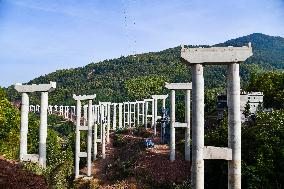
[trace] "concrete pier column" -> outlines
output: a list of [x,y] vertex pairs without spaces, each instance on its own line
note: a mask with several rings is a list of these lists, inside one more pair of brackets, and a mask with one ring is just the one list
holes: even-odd
[[50,116],[53,112],[52,113],[53,106],[49,105],[48,108],[48,113]]
[[105,153],[106,145],[106,135],[105,137],[106,133],[105,128],[106,128],[105,117],[104,112],[106,111],[104,110],[105,108],[102,104],[101,109],[102,107],[101,111],[102,115],[101,113],[102,119],[102,127],[101,131],[102,130],[101,134],[102,146],[102,159],[105,159],[106,155]]
[[158,134],[157,133],[157,128],[156,130],[157,122],[157,112],[158,104],[157,106],[158,100],[157,99],[153,99],[152,107],[153,105],[152,109],[153,113],[152,112],[153,115],[154,124],[153,122],[154,131],[154,135]]
[[147,129],[147,124],[148,120],[147,116],[148,118],[148,103],[146,100],[145,105],[145,115],[144,113],[145,122],[144,120],[145,129]]
[[203,65],[201,64],[193,64],[192,67],[192,107],[193,111],[192,118],[192,187],[197,189],[201,189],[204,188],[204,162],[203,158],[204,138],[204,84],[203,69]]
[[84,112],[84,119],[83,126],[86,126],[87,125],[88,113],[87,115],[88,111],[88,106],[86,105],[83,106]]
[[239,67],[239,63],[233,63],[228,65],[228,88],[227,92],[228,102],[228,147],[232,149],[232,160],[229,161],[228,166],[228,188],[233,189],[241,189],[241,125],[240,102],[240,84]]
[[96,160],[97,159],[98,143],[97,145],[98,135],[98,120],[99,122],[98,117],[99,112],[98,110],[98,106],[95,106],[94,111],[94,135],[93,146],[94,144],[93,153],[93,160]]
[[139,126],[140,122],[140,105],[139,104],[141,103],[137,102],[137,126]]
[[92,109],[92,100],[89,100],[88,103],[88,134],[87,138],[88,136],[87,143],[87,176],[89,177],[91,176],[92,164],[91,154],[92,148],[92,128],[93,124]]
[[116,107],[117,104],[113,104],[113,130],[116,130],[116,126],[117,120],[116,121],[117,116]]
[[119,103],[119,128],[122,128],[122,103]]
[[103,115],[104,115],[103,111],[104,113],[104,109],[102,104],[100,104],[100,132],[101,146],[102,144],[102,137],[103,133],[102,135],[103,132],[102,131],[104,120]]
[[141,106],[142,108],[142,124],[145,124],[145,117],[144,119],[145,115],[145,110],[144,112],[145,108],[145,102],[141,104],[143,105]]
[[75,146],[76,144],[75,153],[75,178],[78,178],[79,176],[79,165],[80,157],[79,159],[80,147],[80,128],[81,112],[81,101],[79,100],[77,100],[77,104],[76,109],[77,107],[76,114],[77,112],[76,121],[76,141]]
[[55,110],[54,110],[56,114],[58,111],[58,106],[56,105],[54,105]]
[[[133,117],[133,125],[135,128],[136,124],[136,103],[135,102],[131,105],[133,105],[133,113],[132,111]],[[138,116],[137,115],[137,117],[138,117]]]
[[36,111],[34,112],[39,113],[40,111],[40,105],[36,105]]
[[152,107],[152,118],[151,122],[152,120],[151,128],[154,128],[155,120],[154,113],[155,115],[155,105],[153,104],[155,104],[154,100],[155,102],[154,98],[151,102],[153,103],[151,103]]
[[46,148],[47,130],[47,119],[48,101],[48,92],[41,92],[41,103],[40,116],[40,120],[39,137],[39,164],[43,167],[45,168],[46,166]]
[[126,103],[123,103],[123,127],[126,128],[126,124],[127,120],[126,113],[127,109],[126,111]]
[[186,90],[185,105],[186,106],[185,113],[185,121],[187,124],[187,128],[185,130],[185,159],[186,161],[190,161],[190,90]]
[[110,135],[109,137],[110,133],[110,121],[111,119],[110,114],[111,110],[110,112],[111,108],[110,104],[107,104],[107,136],[106,139],[108,144],[110,141]]
[[166,106],[166,99],[162,99],[162,108],[165,108]]
[[175,90],[171,90],[171,93],[170,98],[171,102],[170,119],[170,160],[172,163],[175,159]]
[[127,116],[128,122],[128,127],[131,127],[131,119],[130,106],[131,106],[129,102],[128,103],[127,108],[128,112]]
[[29,104],[29,98],[27,93],[22,93],[22,97],[21,112],[21,122],[20,139],[20,161],[23,161],[25,156],[26,154],[27,156],[27,142],[28,126],[28,122]]
[[62,106],[59,106],[60,111],[60,115],[63,116],[64,112],[64,106],[60,105]]

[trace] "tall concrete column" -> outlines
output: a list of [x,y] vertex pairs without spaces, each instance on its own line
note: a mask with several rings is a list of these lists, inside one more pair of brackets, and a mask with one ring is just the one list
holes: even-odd
[[94,111],[94,119],[95,117],[94,122],[94,138],[93,142],[94,146],[93,153],[93,160],[96,160],[97,158],[97,153],[98,147],[97,143],[98,137],[98,120],[99,122],[98,118],[99,110],[98,112],[98,108],[99,107],[95,106]]
[[165,108],[166,106],[166,99],[162,99],[162,108]]
[[111,111],[110,106],[110,104],[107,104],[107,138],[106,136],[107,140],[107,143],[111,142],[110,141],[110,135],[109,137],[110,133],[110,117],[111,119],[110,114],[110,109]]
[[240,102],[240,84],[239,67],[239,63],[228,64],[228,88],[227,92],[228,102],[228,147],[232,149],[232,160],[228,164],[228,188],[233,189],[241,189],[241,125]]
[[104,121],[104,116],[103,118],[104,114],[104,109],[102,104],[100,104],[100,132],[101,144],[102,146],[102,134],[103,136],[102,132],[103,134],[102,130]]
[[192,115],[192,187],[197,189],[201,189],[204,188],[204,162],[203,158],[204,138],[204,84],[203,69],[203,65],[201,64],[193,64],[192,67],[192,103],[193,114]]
[[136,105],[134,102],[133,105],[133,125],[135,128],[136,124],[136,110],[135,107],[136,109]]
[[104,110],[105,112],[104,108],[105,108],[102,104],[101,108],[102,108],[101,112],[102,112],[101,116],[102,114],[102,127],[101,131],[102,130],[101,134],[102,146],[102,159],[105,159],[106,155],[105,153],[106,145],[106,139],[105,135],[106,135],[105,127],[106,127],[105,119]]
[[20,139],[20,161],[23,161],[25,156],[26,154],[27,156],[27,142],[28,126],[28,122],[29,104],[29,98],[27,93],[22,93],[22,97],[21,112],[21,122]]
[[126,105],[127,104],[123,103],[123,127],[126,128],[126,123],[128,119],[127,120],[126,114],[127,110],[126,109]]
[[170,160],[172,163],[175,159],[175,90],[171,90],[171,93],[170,98],[171,102],[170,119]]
[[131,106],[129,102],[128,103],[128,109],[127,107],[128,111],[127,117],[128,121],[128,127],[131,127],[131,119],[130,106]]
[[154,100],[154,99],[150,102],[152,102],[152,118],[151,122],[152,120],[151,128],[153,128],[155,123],[155,119],[154,116],[155,112],[154,114],[155,110],[155,108],[154,103],[155,105]]
[[117,123],[116,119],[117,115],[116,110],[116,104],[113,104],[113,130],[116,130],[116,121]]
[[148,103],[146,100],[145,105],[145,112],[144,117],[145,115],[144,119],[145,117],[144,125],[145,123],[145,129],[147,129],[147,124],[148,120],[147,115],[148,117]]
[[47,130],[47,119],[48,101],[48,92],[41,92],[41,103],[40,116],[40,120],[39,137],[39,164],[43,167],[45,168],[46,166],[46,148]]
[[40,111],[40,105],[36,105],[36,112],[39,113]]
[[185,104],[186,108],[185,113],[185,121],[187,124],[187,128],[185,130],[185,159],[186,161],[190,161],[190,90],[186,90]]
[[139,104],[141,103],[137,102],[137,125],[139,126],[140,122],[139,118],[140,120],[140,108]]
[[88,125],[87,124],[88,114],[87,115],[88,111],[87,113],[88,106],[86,105],[83,106],[84,110],[84,126]]
[[152,112],[153,110],[153,115],[154,125],[153,123],[154,129],[154,135],[158,134],[157,133],[156,127],[157,123],[157,106],[158,100],[157,99],[153,99],[153,105]]
[[145,103],[146,102],[142,103],[142,124],[145,124],[145,117],[144,119],[145,115],[145,110],[144,112],[145,108]]
[[119,103],[119,128],[122,128],[122,105],[123,104]]
[[88,103],[88,134],[87,138],[88,136],[87,143],[87,176],[89,177],[91,176],[92,164],[91,159],[92,143],[92,128],[93,124],[92,109],[92,100],[89,100]]
[[80,160],[79,156],[80,150],[80,128],[81,112],[81,101],[79,100],[77,100],[77,105],[76,109],[77,107],[76,114],[77,112],[76,121],[76,141],[75,146],[76,144],[75,153],[75,178],[78,178],[79,176],[79,166]]

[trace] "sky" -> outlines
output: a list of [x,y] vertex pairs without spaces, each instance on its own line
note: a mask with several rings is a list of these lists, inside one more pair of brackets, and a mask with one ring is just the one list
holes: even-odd
[[90,63],[132,54],[139,53],[158,51],[184,44],[198,45],[203,44],[211,45],[253,33],[263,33],[268,35],[284,37],[284,0],[237,0],[231,1],[223,0],[104,0],[0,0],[0,86],[6,87],[16,83],[25,83],[32,79],[58,70],[85,66]]

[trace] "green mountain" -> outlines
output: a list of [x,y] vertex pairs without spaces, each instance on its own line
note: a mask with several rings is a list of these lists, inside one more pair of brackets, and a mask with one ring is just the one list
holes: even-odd
[[241,46],[246,43],[251,42],[253,47],[253,51],[254,55],[248,60],[247,59],[247,63],[254,64],[256,64],[263,67],[267,69],[283,69],[284,67],[284,38],[265,35],[260,33],[255,33],[250,35],[234,39],[227,41],[224,43],[218,44],[218,46]]
[[[153,52],[117,58],[96,63],[91,63],[83,67],[72,69],[61,70],[33,79],[28,83],[46,83],[50,81],[56,81],[58,86],[56,90],[50,94],[50,104],[74,104],[72,97],[72,93],[79,94],[97,94],[97,100],[104,101],[114,101],[119,102],[147,97],[152,93],[159,93],[164,91],[163,84],[165,81],[170,82],[187,82],[191,81],[191,76],[190,69],[181,62],[180,57],[180,46],[174,48],[170,48],[160,52]],[[274,69],[280,70],[284,68],[284,38],[270,36],[258,33],[255,33],[250,35],[230,40],[214,46],[245,46],[248,42],[252,42],[254,55],[246,63],[241,65],[241,69],[242,85],[246,85],[251,73],[256,73]],[[215,88],[225,86],[226,74],[226,66],[206,66],[204,70],[205,80],[205,84],[207,88]],[[7,89],[11,101],[21,98],[12,87],[12,86]],[[31,101],[35,102],[39,100],[38,96],[32,96]]]

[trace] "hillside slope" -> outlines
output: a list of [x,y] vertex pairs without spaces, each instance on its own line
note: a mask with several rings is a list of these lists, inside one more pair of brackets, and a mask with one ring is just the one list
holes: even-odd
[[[144,76],[152,76],[158,80],[161,79],[171,82],[187,82],[191,80],[191,76],[190,69],[185,66],[180,60],[180,47],[175,47],[159,52],[153,52],[141,54],[134,56],[121,57],[116,59],[107,60],[97,63],[93,63],[89,64],[84,67],[66,70],[61,70],[42,76],[30,81],[29,83],[45,83],[51,81],[56,81],[58,86],[55,92],[50,94],[50,103],[74,104],[72,97],[72,93],[81,94],[89,94],[96,93],[99,101],[119,101],[132,100],[128,90],[125,86],[126,82],[136,78],[141,78],[143,82]],[[256,33],[250,35],[230,40],[224,43],[218,44],[215,46],[226,46],[230,45],[239,46],[243,46],[248,42],[252,42],[254,56],[247,60],[247,64],[241,65],[241,74],[243,83],[246,83],[251,73],[274,69],[284,69],[284,38],[268,36],[263,34]],[[225,85],[226,68],[221,66],[207,66],[204,71],[206,87],[211,88],[217,87]],[[13,88],[9,86],[8,93],[11,101],[13,101],[20,98]],[[30,101],[39,101],[34,95]]]

